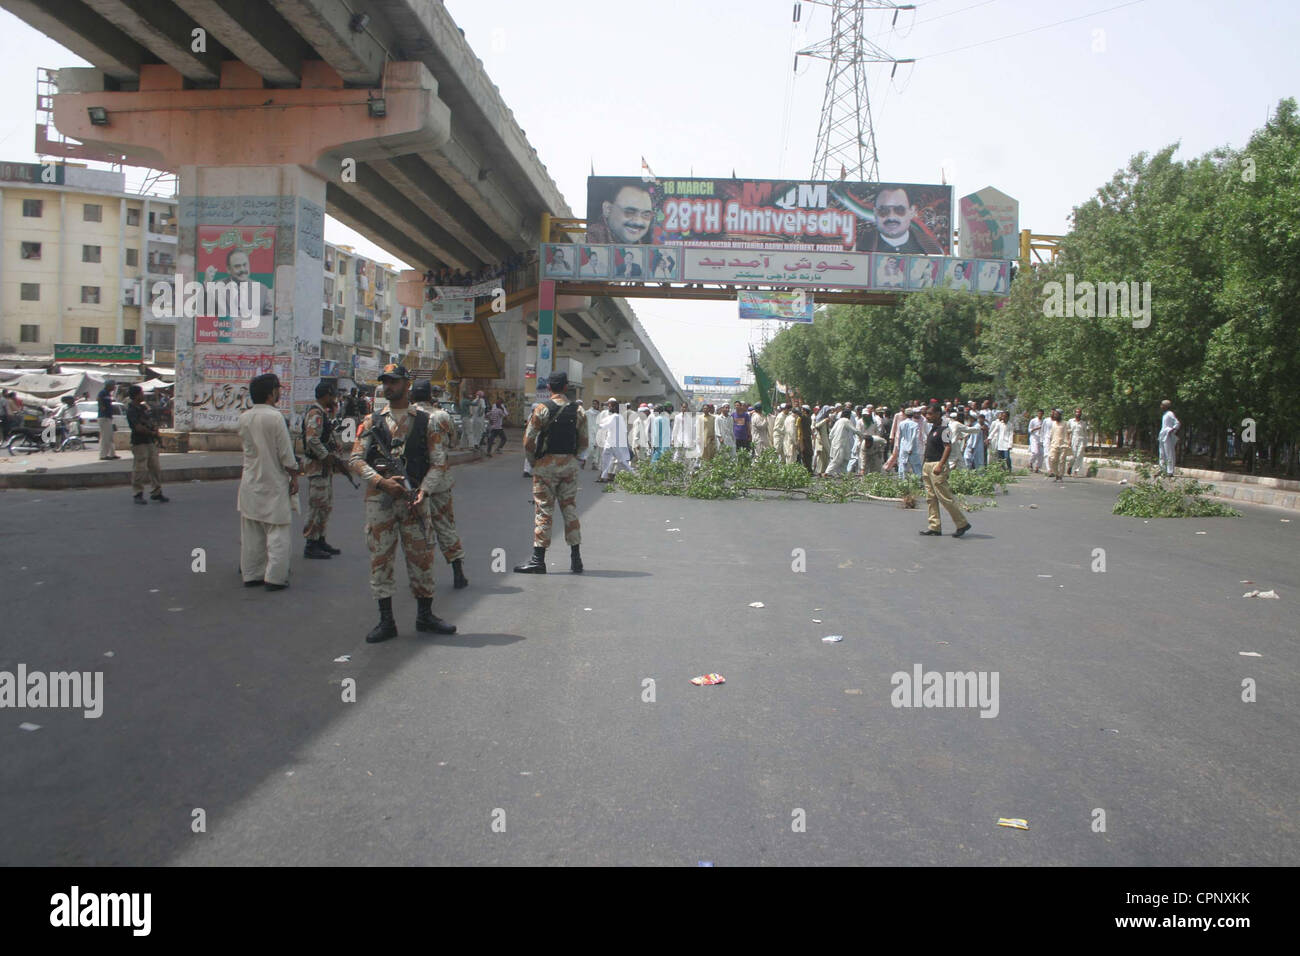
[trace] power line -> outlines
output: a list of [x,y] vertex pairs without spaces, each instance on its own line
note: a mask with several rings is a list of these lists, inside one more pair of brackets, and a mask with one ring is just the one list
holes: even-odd
[[1030,34],[1091,17],[1145,2],[1145,0],[1131,0],[1125,3],[1073,17],[1067,18],[1037,27],[1015,33],[944,51],[915,58],[919,60],[926,60],[935,58]]

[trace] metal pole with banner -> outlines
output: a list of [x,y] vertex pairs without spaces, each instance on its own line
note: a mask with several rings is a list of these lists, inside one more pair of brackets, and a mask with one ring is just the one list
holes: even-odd
[[553,368],[554,328],[554,316],[556,289],[556,283],[552,280],[540,280],[538,286],[538,347],[536,367],[537,401],[545,401],[549,396],[549,392],[544,392],[542,385],[547,382]]

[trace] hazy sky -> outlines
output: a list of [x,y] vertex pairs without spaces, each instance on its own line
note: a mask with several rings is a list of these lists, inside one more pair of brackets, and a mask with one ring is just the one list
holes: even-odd
[[[869,80],[882,180],[938,182],[944,173],[958,196],[991,184],[1021,201],[1021,226],[1042,233],[1064,232],[1070,214],[1135,153],[1181,142],[1180,158],[1199,154],[1220,144],[1242,145],[1283,96],[1300,96],[1300,1],[1228,3],[1200,0],[929,0],[900,15],[891,32],[888,13],[873,14],[875,40],[896,58],[917,58],[915,65],[871,67]],[[584,216],[586,179],[592,164],[599,175],[638,175],[643,155],[659,178],[686,176],[777,178],[809,175],[826,75],[825,62],[803,58],[796,76],[791,53],[828,35],[828,10],[805,1],[800,24],[792,24],[793,0],[663,0],[649,5],[575,0],[555,4],[524,0],[447,0],[446,4],[575,213]],[[636,298],[629,301],[676,375],[743,375],[752,324],[737,319],[735,302],[683,303]],[[77,57],[0,10],[0,69],[8,94],[0,105],[0,160],[32,161],[36,68],[84,65]],[[325,236],[383,260],[393,258],[330,219]]]

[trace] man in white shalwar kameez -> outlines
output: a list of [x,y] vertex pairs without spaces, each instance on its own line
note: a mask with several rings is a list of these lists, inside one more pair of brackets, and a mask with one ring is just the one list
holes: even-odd
[[1082,417],[1082,407],[1076,407],[1074,417],[1067,422],[1067,432],[1069,436],[1071,451],[1071,459],[1069,467],[1070,474],[1075,477],[1084,476],[1084,458],[1087,426]]
[[841,411],[839,417],[830,429],[830,449],[829,460],[825,474],[830,475],[846,475],[855,433],[851,413],[846,409]]
[[754,455],[758,457],[765,450],[772,447],[769,429],[769,420],[762,412],[762,404],[756,404],[751,410],[751,438]]
[[1040,472],[1044,464],[1046,449],[1045,438],[1048,421],[1044,416],[1044,409],[1039,409],[1033,418],[1029,421],[1028,430],[1030,457],[1030,469],[1034,472]]
[[1162,470],[1169,476],[1174,475],[1177,439],[1180,423],[1172,410],[1172,404],[1170,400],[1164,400],[1161,404],[1162,417],[1161,426],[1158,436],[1159,456],[1159,463]]
[[598,436],[602,448],[601,467],[601,476],[597,481],[606,482],[611,480],[619,465],[630,471],[627,425],[623,414],[619,409],[617,400],[611,397],[606,404],[606,411],[602,412],[598,420]]

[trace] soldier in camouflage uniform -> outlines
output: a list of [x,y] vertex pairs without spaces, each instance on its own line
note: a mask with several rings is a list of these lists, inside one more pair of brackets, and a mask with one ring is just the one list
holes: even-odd
[[303,421],[303,442],[305,457],[303,473],[308,479],[308,508],[303,530],[305,539],[304,558],[327,559],[342,552],[325,541],[326,526],[333,506],[332,474],[341,461],[338,437],[332,426],[332,418],[337,407],[337,394],[333,385],[321,381],[315,389],[316,401],[306,412]]
[[514,567],[518,573],[546,574],[545,552],[550,545],[553,507],[558,503],[564,522],[565,541],[571,547],[571,572],[582,573],[583,567],[579,549],[581,538],[576,501],[578,486],[578,460],[586,455],[588,444],[587,419],[565,395],[568,379],[564,372],[551,374],[548,382],[552,396],[551,400],[534,408],[527,425],[524,442],[525,451],[533,458],[533,486],[535,509],[534,544],[532,557],[528,564]]
[[469,583],[463,572],[464,549],[455,525],[452,498],[454,483],[446,457],[455,440],[454,424],[449,414],[435,403],[440,399],[442,388],[424,380],[412,385],[410,391],[411,400],[416,408],[430,416],[430,428],[440,432],[439,459],[430,458],[430,471],[438,469],[442,476],[438,482],[438,489],[427,493],[428,505],[437,542],[445,560],[452,566],[454,577],[453,586],[457,589],[467,587]]
[[[366,642],[377,643],[398,636],[392,612],[395,554],[400,541],[411,587],[418,606],[416,630],[447,634],[456,633],[456,628],[431,614],[435,590],[433,543],[425,527],[428,519],[427,499],[445,480],[445,470],[433,465],[440,460],[445,467],[446,433],[432,426],[428,414],[409,407],[410,375],[402,365],[387,365],[380,377],[389,408],[366,417],[359,430],[350,459],[351,470],[367,484],[364,503],[366,543],[371,556],[370,587],[380,609],[380,623],[367,635]],[[402,474],[408,474],[416,493],[410,501]],[[384,459],[385,443],[393,464]]]

